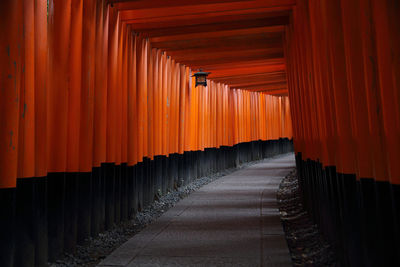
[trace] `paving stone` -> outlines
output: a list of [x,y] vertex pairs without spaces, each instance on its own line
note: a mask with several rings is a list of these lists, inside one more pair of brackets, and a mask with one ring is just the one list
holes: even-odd
[[160,257],[144,256],[140,256],[133,261],[127,266],[132,267],[150,267],[173,266],[193,266],[197,267],[220,266],[227,266],[246,267],[259,266],[259,259],[239,258],[212,257]]
[[105,266],[292,266],[291,260],[279,216],[276,194],[281,180],[295,167],[294,155],[287,155],[282,157],[265,161],[237,171],[208,184],[181,201],[144,230],[116,250],[98,266]]

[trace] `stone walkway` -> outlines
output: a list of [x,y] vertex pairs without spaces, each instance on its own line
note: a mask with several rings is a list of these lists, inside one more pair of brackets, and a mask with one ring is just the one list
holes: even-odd
[[279,217],[279,213],[276,201],[276,193],[281,179],[285,176],[295,167],[294,154],[286,154],[240,170],[219,179],[203,187],[186,198],[165,213],[155,222],[133,237],[101,262],[98,266],[227,266],[292,266],[290,257]]

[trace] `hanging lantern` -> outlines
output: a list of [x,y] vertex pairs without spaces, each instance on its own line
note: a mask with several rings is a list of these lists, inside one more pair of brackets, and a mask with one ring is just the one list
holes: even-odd
[[203,72],[202,69],[199,69],[199,71],[195,73],[194,74],[192,77],[195,77],[195,86],[201,85],[206,87],[207,85],[207,76],[211,73],[209,72]]

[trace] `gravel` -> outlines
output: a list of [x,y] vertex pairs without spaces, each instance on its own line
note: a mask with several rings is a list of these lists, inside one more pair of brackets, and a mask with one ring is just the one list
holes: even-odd
[[82,266],[89,267],[95,266],[112,252],[159,217],[170,208],[174,206],[179,200],[184,198],[192,192],[197,190],[203,186],[223,176],[225,176],[235,171],[260,162],[268,161],[284,155],[279,155],[274,157],[242,164],[235,168],[228,169],[211,175],[206,177],[202,177],[185,186],[179,187],[175,190],[163,196],[141,212],[137,213],[134,219],[115,225],[112,229],[99,234],[97,237],[87,239],[83,245],[78,245],[74,254],[64,253],[63,257],[55,262],[49,263],[50,267]]
[[313,223],[308,214],[303,207],[300,195],[296,170],[295,170],[281,181],[277,195],[278,204],[280,212],[281,219],[289,249],[292,257],[293,266],[339,266],[335,252],[331,246],[326,241],[321,234],[317,225]]

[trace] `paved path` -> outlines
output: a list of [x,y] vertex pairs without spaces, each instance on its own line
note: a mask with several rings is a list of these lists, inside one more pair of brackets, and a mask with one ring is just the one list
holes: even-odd
[[290,172],[295,165],[293,154],[287,154],[234,172],[203,187],[186,198],[165,213],[155,222],[133,237],[101,262],[99,266],[262,266],[266,267],[279,266],[292,266],[287,246],[280,221],[276,200],[276,192],[282,178]]

